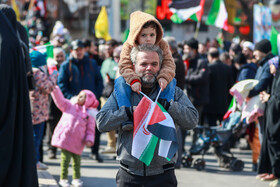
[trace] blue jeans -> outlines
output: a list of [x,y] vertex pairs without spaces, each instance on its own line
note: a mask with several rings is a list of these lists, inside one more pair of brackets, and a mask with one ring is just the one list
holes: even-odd
[[39,150],[42,138],[43,138],[45,123],[46,122],[44,122],[34,125],[33,126],[33,130],[34,142],[36,154],[36,162],[38,162],[40,158],[40,154]]
[[[130,107],[131,105],[130,101],[131,91],[131,87],[128,85],[126,83],[123,77],[121,76],[115,80],[115,86],[114,86],[117,102],[119,107],[123,106]],[[164,91],[160,94],[160,98],[165,99],[168,101],[169,101],[174,98],[176,83],[176,79],[174,78],[167,86]]]

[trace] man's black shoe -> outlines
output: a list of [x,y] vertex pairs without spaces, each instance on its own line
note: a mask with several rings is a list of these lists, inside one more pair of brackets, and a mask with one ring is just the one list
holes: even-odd
[[102,163],[103,161],[103,159],[98,155],[100,154],[91,154],[91,156],[90,156],[92,159],[97,161],[98,163]]

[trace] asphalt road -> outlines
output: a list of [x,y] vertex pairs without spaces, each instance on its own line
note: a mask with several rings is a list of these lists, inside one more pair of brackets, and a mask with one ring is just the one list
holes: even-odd
[[[245,164],[244,170],[240,172],[235,172],[219,167],[217,160],[213,153],[213,149],[210,149],[205,156],[206,165],[204,170],[198,171],[192,167],[190,168],[183,168],[175,170],[178,182],[178,187],[187,187],[185,186],[194,187],[268,187],[270,182],[263,182],[256,179],[255,180],[256,172],[252,172],[251,154],[251,150],[241,151],[238,149],[233,149],[234,156],[242,160]],[[81,178],[84,182],[84,187],[112,187],[116,186],[115,179],[116,174],[119,167],[118,161],[115,160],[113,154],[109,155],[101,155],[104,159],[104,163],[99,163],[89,158],[90,148],[85,148],[82,158],[81,173],[82,177]],[[56,181],[59,181],[60,167],[60,157],[58,154],[58,159],[52,160],[48,160],[46,153],[47,146],[44,147],[45,153],[44,161],[49,167],[48,172],[54,177]],[[104,132],[101,136],[101,145],[100,150],[104,149],[106,144],[106,135]],[[69,181],[71,181],[72,172],[72,168],[70,166],[69,171]],[[186,150],[189,146],[189,142],[187,137]],[[196,156],[193,158],[199,158],[202,156]]]

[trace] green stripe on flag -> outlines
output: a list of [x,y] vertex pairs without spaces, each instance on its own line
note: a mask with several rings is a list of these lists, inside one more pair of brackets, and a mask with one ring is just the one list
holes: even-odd
[[48,41],[45,45],[47,46],[46,49],[47,58],[54,58],[53,49],[54,48],[52,44],[49,42]]
[[153,158],[155,149],[158,141],[158,138],[155,136],[153,134],[148,144],[142,153],[139,159],[140,160],[148,166],[149,166]]
[[213,2],[209,13],[206,22],[207,25],[215,25],[215,22],[219,12],[220,6],[220,1],[222,0],[214,0],[214,2]]
[[271,33],[271,38],[270,38],[272,49],[272,54],[277,55],[278,55],[278,42],[279,32],[275,29],[276,28],[272,26]]
[[194,14],[189,18],[194,21],[198,21],[197,14],[196,12],[195,14]]

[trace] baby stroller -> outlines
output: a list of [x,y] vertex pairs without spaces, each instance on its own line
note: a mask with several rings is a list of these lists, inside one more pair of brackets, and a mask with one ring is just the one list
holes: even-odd
[[[184,167],[189,167],[193,166],[195,168],[199,171],[204,169],[206,164],[204,158],[205,153],[209,150],[211,146],[214,148],[214,152],[218,159],[219,165],[220,167],[227,168],[233,171],[242,171],[244,167],[244,162],[234,157],[230,150],[230,149],[234,144],[241,132],[243,127],[243,123],[239,123],[240,114],[235,112],[231,115],[232,117],[223,121],[220,127],[210,127],[198,126],[195,130],[194,128],[194,133],[197,134],[197,139],[190,149],[188,155],[183,156],[182,163]],[[192,155],[202,155],[202,158],[194,160]],[[232,125],[232,121],[239,122],[234,125]],[[237,117],[235,116],[239,117],[239,119],[233,119]]]

